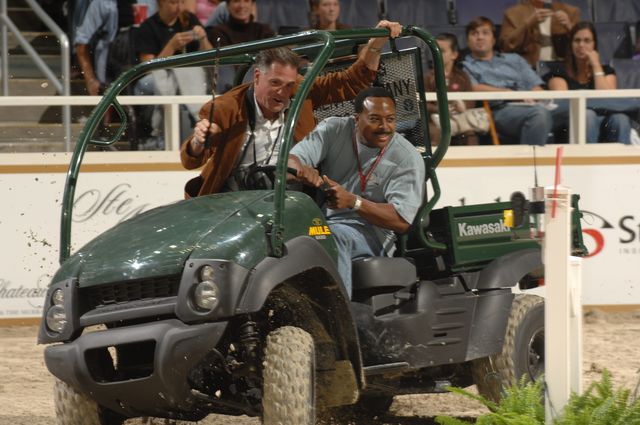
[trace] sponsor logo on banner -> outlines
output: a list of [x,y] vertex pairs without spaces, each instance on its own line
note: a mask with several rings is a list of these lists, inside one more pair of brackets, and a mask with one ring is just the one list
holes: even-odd
[[120,183],[109,190],[91,189],[87,190],[76,197],[74,204],[74,222],[86,222],[92,219],[100,216],[115,217],[121,222],[142,212],[149,207],[149,204],[136,204],[135,200],[135,196],[130,193],[131,185],[126,183]]
[[640,220],[633,215],[623,215],[613,221],[614,224],[602,215],[589,211],[583,211],[583,231],[585,243],[589,245],[589,255],[586,257],[594,257],[603,252],[605,248],[616,242],[619,244],[616,248],[618,254],[629,255],[640,254],[640,224]]

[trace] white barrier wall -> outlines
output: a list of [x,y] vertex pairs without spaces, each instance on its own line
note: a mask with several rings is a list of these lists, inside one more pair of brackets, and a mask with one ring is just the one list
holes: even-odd
[[[633,267],[640,256],[640,148],[615,145],[579,146],[565,146],[565,164],[563,170],[563,183],[582,196],[580,208],[586,212],[583,224],[585,242],[594,255],[584,261],[583,305],[615,305],[640,304],[640,277]],[[42,300],[51,277],[57,269],[61,204],[66,173],[70,156],[65,154],[0,154],[0,193],[3,204],[0,216],[0,234],[3,240],[0,273],[0,318],[40,317]],[[74,250],[113,225],[142,211],[183,198],[183,183],[197,172],[182,170],[177,152],[87,153],[77,187],[73,222],[72,241]],[[534,182],[532,148],[519,146],[451,148],[438,172],[443,194],[438,206],[481,203],[509,199],[511,193],[518,190],[527,193]],[[552,184],[555,147],[537,148],[539,183],[544,186]]]

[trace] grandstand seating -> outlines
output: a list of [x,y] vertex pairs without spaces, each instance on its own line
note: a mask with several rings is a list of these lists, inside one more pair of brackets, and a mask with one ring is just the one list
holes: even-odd
[[379,20],[379,0],[340,0],[341,9],[340,16],[340,22],[351,25],[355,28],[372,27],[376,25]]
[[636,0],[593,0],[594,20],[596,22],[616,22],[620,21],[627,22],[636,22],[640,20],[640,1]]
[[503,12],[509,7],[517,3],[517,0],[494,0],[488,1],[466,0],[456,0],[456,5],[458,21],[458,24],[465,25],[473,19],[479,16],[484,16],[490,19],[495,24],[501,24],[503,20]]
[[309,27],[309,5],[307,0],[261,0],[256,2],[257,7],[258,19],[261,22],[268,23],[275,32],[282,32],[281,29],[285,29],[285,32],[290,32],[292,28],[305,29]]
[[581,20],[589,21],[593,21],[592,6],[592,0],[564,0],[561,2],[577,7],[581,12]]
[[625,22],[595,22],[594,24],[598,37],[598,49],[603,63],[609,63],[612,58],[627,58],[631,57],[632,50],[632,46],[630,28],[629,24]]
[[410,24],[428,28],[432,25],[443,25],[448,23],[447,10],[447,0],[429,1],[403,0],[386,0],[387,4],[388,19],[400,22],[406,25]]
[[611,65],[616,71],[617,81],[619,89],[629,89],[640,88],[640,63],[638,60],[628,59],[616,58],[611,61]]

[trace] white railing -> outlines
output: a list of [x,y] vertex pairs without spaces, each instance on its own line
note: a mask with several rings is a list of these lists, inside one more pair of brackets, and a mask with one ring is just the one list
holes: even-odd
[[[588,99],[619,98],[640,98],[640,88],[631,90],[611,90],[542,91],[496,92],[452,92],[448,93],[449,100],[515,100],[530,99],[534,100],[561,99],[568,99],[570,104],[569,123],[570,144],[586,144],[586,107]],[[212,98],[206,95],[199,96],[120,96],[116,99],[123,105],[164,105],[166,150],[178,150],[180,145],[179,112],[179,106],[183,104],[203,104]],[[42,105],[60,106],[69,105],[96,105],[102,98],[97,96],[14,96],[12,97],[0,97],[0,107]],[[436,101],[436,93],[426,93],[427,101]]]

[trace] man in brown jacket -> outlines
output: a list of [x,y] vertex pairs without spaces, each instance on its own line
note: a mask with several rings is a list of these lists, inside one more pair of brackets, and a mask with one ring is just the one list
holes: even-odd
[[548,61],[563,59],[568,45],[568,33],[575,24],[580,21],[580,10],[573,6],[560,2],[548,0],[524,0],[520,3],[505,10],[500,36],[500,46],[504,52],[517,53],[524,57],[534,69],[540,60]]
[[[185,191],[188,196],[196,196],[243,188],[242,179],[251,166],[273,164],[277,161],[281,136],[285,120],[285,112],[302,79],[298,73],[299,57],[288,48],[276,48],[260,52],[256,58],[253,83],[238,86],[216,98],[212,124],[208,119],[212,102],[205,103],[200,112],[200,120],[196,125],[193,133],[183,144],[181,150],[181,162],[186,169],[194,169],[204,165],[200,176],[188,182]],[[315,126],[314,109],[321,105],[353,99],[358,93],[373,82],[379,63],[380,51],[387,39],[373,37],[362,50],[356,62],[344,71],[333,73],[317,78],[302,106],[294,134],[295,141],[301,141]],[[391,37],[397,37],[401,31],[401,24],[382,20],[376,27],[389,29]],[[211,147],[205,147],[205,139],[208,127],[212,137]]]

